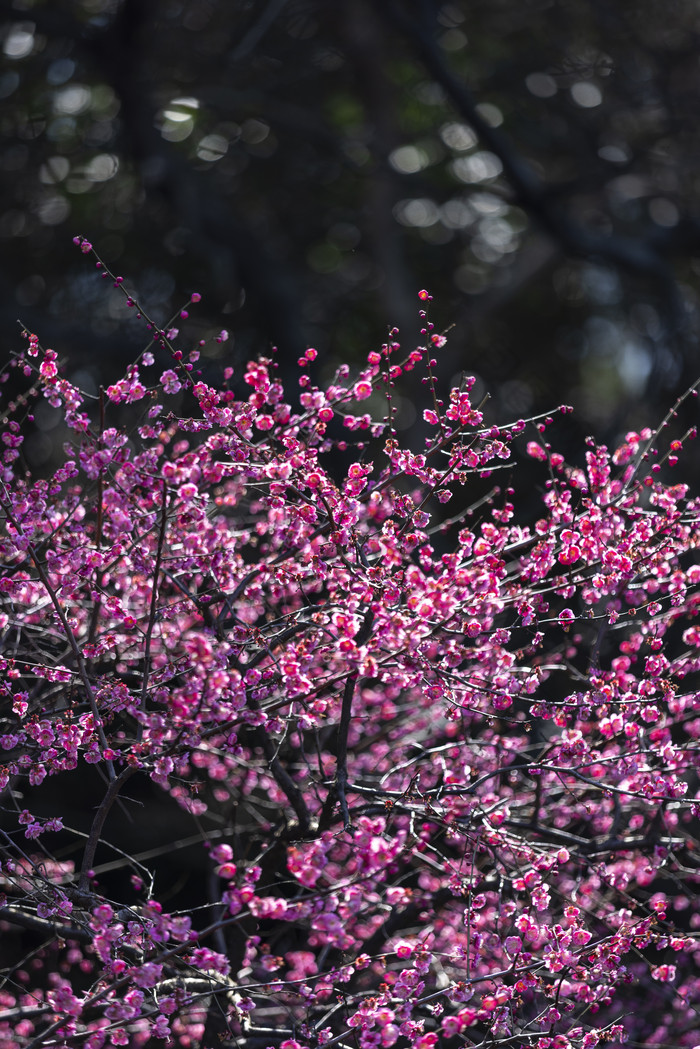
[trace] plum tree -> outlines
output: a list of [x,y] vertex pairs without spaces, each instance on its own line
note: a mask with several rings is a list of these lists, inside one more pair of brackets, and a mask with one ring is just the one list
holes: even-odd
[[[355,378],[345,366],[325,385],[313,382],[314,349],[300,357],[298,404],[284,394],[271,354],[215,385],[198,374],[198,356],[170,326],[159,328],[99,258],[97,267],[148,325],[150,345],[124,375],[93,402],[61,374],[56,355],[29,332],[12,365],[27,391],[6,408],[3,429],[0,607],[2,686],[2,954],[6,972],[0,996],[0,1029],[7,1048],[127,1046],[429,1048],[434,1045],[580,1049],[623,1041],[695,1046],[698,1008],[697,805],[700,567],[697,562],[699,500],[681,483],[671,483],[685,440],[664,443],[665,427],[628,434],[615,453],[589,443],[585,468],[570,467],[549,445],[553,415],[493,426],[471,398],[469,377],[442,395],[433,365],[445,341],[429,321],[430,294],[418,295],[424,346],[402,352],[395,328]],[[62,410],[68,434],[62,466],[49,478],[27,476],[22,467],[22,418],[40,397]],[[175,809],[190,823],[206,887],[172,907],[150,860],[164,851],[175,865],[182,830]],[[396,382],[416,367],[425,373],[427,437],[421,450],[409,447],[394,428]],[[522,520],[516,458],[523,452],[542,464],[542,510],[535,521]],[[151,834],[159,849],[125,848],[113,831],[120,811],[132,818],[134,842]],[[89,795],[82,827],[61,808],[69,781]],[[124,874],[122,882],[102,881],[107,869]]]

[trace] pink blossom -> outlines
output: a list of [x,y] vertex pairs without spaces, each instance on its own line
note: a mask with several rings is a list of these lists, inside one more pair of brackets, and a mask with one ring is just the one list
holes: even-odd
[[366,380],[361,380],[356,383],[353,389],[355,399],[359,400],[363,400],[369,397],[372,392],[372,386],[370,382]]
[[176,394],[181,388],[181,384],[176,373],[171,368],[162,373],[160,380],[166,394]]
[[[431,351],[445,340],[434,333],[420,299],[423,346],[402,357],[392,340],[369,352],[358,375],[343,363],[329,382],[308,349],[298,398],[286,395],[271,355],[206,380],[193,369],[198,353],[170,349],[156,331],[154,354],[172,354],[171,365],[148,392],[135,365],[109,387],[102,411],[57,372],[56,355],[28,337],[15,374],[56,405],[72,438],[51,478],[25,474],[20,421],[8,418],[4,426],[0,590],[2,705],[0,787],[17,806],[3,845],[1,906],[8,929],[7,961],[18,974],[1,1001],[8,1038],[24,1045],[41,1035],[90,1047],[162,1040],[202,1042],[209,1008],[220,1010],[236,1039],[257,1006],[262,1030],[276,1029],[285,1049],[353,1041],[359,1049],[525,1039],[542,1049],[584,1049],[623,1038],[643,1044],[669,1040],[698,1005],[695,932],[700,920],[693,878],[692,833],[700,808],[692,788],[698,741],[697,499],[684,483],[669,485],[651,467],[669,451],[682,462],[690,436],[667,446],[649,428],[629,435],[616,453],[588,442],[585,475],[549,445],[550,416],[488,424],[471,403],[473,377],[444,390]],[[385,405],[354,415],[353,405],[414,368],[428,369],[427,436],[394,429]],[[529,425],[540,438],[527,446],[540,482],[524,490],[517,467],[499,472]],[[83,826],[57,810],[71,791],[85,794]],[[474,476],[493,472],[493,490],[475,505]],[[26,953],[37,935],[46,943],[46,957]],[[181,408],[167,398],[185,390]]]

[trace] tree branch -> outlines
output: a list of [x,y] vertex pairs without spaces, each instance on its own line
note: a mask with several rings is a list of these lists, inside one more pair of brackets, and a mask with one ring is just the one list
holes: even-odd
[[[671,267],[661,253],[661,247],[671,247],[680,243],[678,230],[668,235],[652,230],[643,237],[630,237],[618,233],[600,234],[590,230],[571,219],[558,203],[558,194],[543,182],[502,131],[488,123],[481,113],[469,87],[452,73],[437,42],[431,25],[411,19],[400,2],[389,0],[383,10],[413,46],[426,70],[443,89],[455,108],[474,130],[483,144],[499,158],[517,201],[539,225],[569,253],[583,258],[604,260],[632,273],[653,279],[663,298],[669,335],[681,339],[684,360],[689,347],[686,313],[681,293]],[[691,219],[684,227],[683,244],[696,250],[700,241],[700,226]]]
[[[344,688],[337,739],[336,775],[323,807],[319,823],[319,830],[327,829],[330,823],[336,798],[340,805],[345,830],[351,830],[351,825],[346,796],[347,778],[347,757],[349,726],[351,721],[353,699],[359,675],[355,672],[349,675]],[[374,612],[371,605],[366,612],[361,626],[354,643],[359,647],[365,644],[369,638],[374,620]]]
[[96,813],[89,833],[84,852],[78,890],[79,894],[87,894],[89,883],[89,872],[92,868],[95,854],[100,838],[101,831],[110,809],[117,799],[119,791],[128,778],[137,771],[130,766],[126,766],[116,778],[111,781],[103,799]]

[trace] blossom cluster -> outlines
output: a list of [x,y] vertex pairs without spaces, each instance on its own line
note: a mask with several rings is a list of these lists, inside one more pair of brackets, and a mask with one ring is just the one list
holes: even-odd
[[[0,913],[8,978],[0,991],[0,1038],[8,1049],[47,1047],[266,1045],[290,1049],[338,1045],[365,1049],[476,1045],[582,1049],[624,1041],[693,1047],[700,996],[697,838],[700,749],[699,499],[655,467],[676,468],[683,441],[661,462],[658,433],[629,433],[616,452],[590,443],[582,465],[569,466],[545,438],[554,417],[487,424],[468,378],[440,398],[432,357],[444,342],[428,322],[428,293],[420,293],[425,345],[403,357],[395,329],[355,378],[345,366],[325,386],[313,383],[313,349],[300,360],[299,392],[286,395],[271,356],[214,385],[198,372],[199,349],[180,351],[177,333],[150,323],[132,295],[126,301],[149,323],[152,347],[102,394],[100,416],[32,334],[14,363],[33,385],[21,403],[40,396],[62,410],[69,435],[62,464],[49,479],[25,475],[18,405],[3,420],[0,474],[0,711]],[[207,876],[209,898],[186,911],[169,911],[147,860],[113,847],[112,828],[120,806],[147,832],[153,797],[190,822]],[[417,450],[395,430],[392,390],[416,366],[428,375],[424,444]],[[72,828],[60,810],[62,783],[97,772],[103,790],[90,800],[86,829]],[[522,451],[541,464],[542,508],[536,521],[521,520],[514,465]],[[129,874],[120,899],[108,897],[99,883],[100,863]],[[143,809],[130,803],[130,789],[149,783]]]

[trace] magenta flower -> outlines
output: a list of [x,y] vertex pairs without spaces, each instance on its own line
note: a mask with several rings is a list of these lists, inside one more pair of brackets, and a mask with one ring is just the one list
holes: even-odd
[[[174,350],[151,322],[152,360],[169,354],[169,367],[148,388],[134,365],[108,388],[96,410],[33,335],[24,340],[15,379],[62,411],[67,433],[63,460],[48,479],[25,474],[21,413],[8,407],[2,427],[0,618],[0,781],[6,825],[0,851],[5,963],[19,974],[3,991],[0,1028],[12,1049],[36,1044],[137,1045],[156,1039],[199,1045],[225,1026],[226,1038],[298,1049],[351,1044],[361,1049],[431,1049],[445,1040],[546,1049],[584,1049],[621,1042],[693,1044],[691,1017],[700,1007],[695,929],[700,924],[694,838],[697,823],[699,500],[677,477],[690,435],[664,445],[650,428],[628,434],[617,452],[588,444],[584,469],[569,466],[547,441],[552,416],[488,424],[470,401],[473,378],[442,391],[429,352],[445,340],[431,333],[425,290],[419,294],[425,346],[402,356],[394,340],[370,351],[355,377],[346,364],[317,385],[314,349],[305,351],[300,389],[287,396],[271,355],[234,371],[194,370],[198,351]],[[429,381],[420,446],[413,445],[379,395],[418,367]],[[537,515],[519,479],[520,439],[529,426],[538,438],[524,448],[544,495]],[[668,484],[657,466],[668,450],[678,460]],[[78,816],[58,811],[67,796],[85,800]]]

